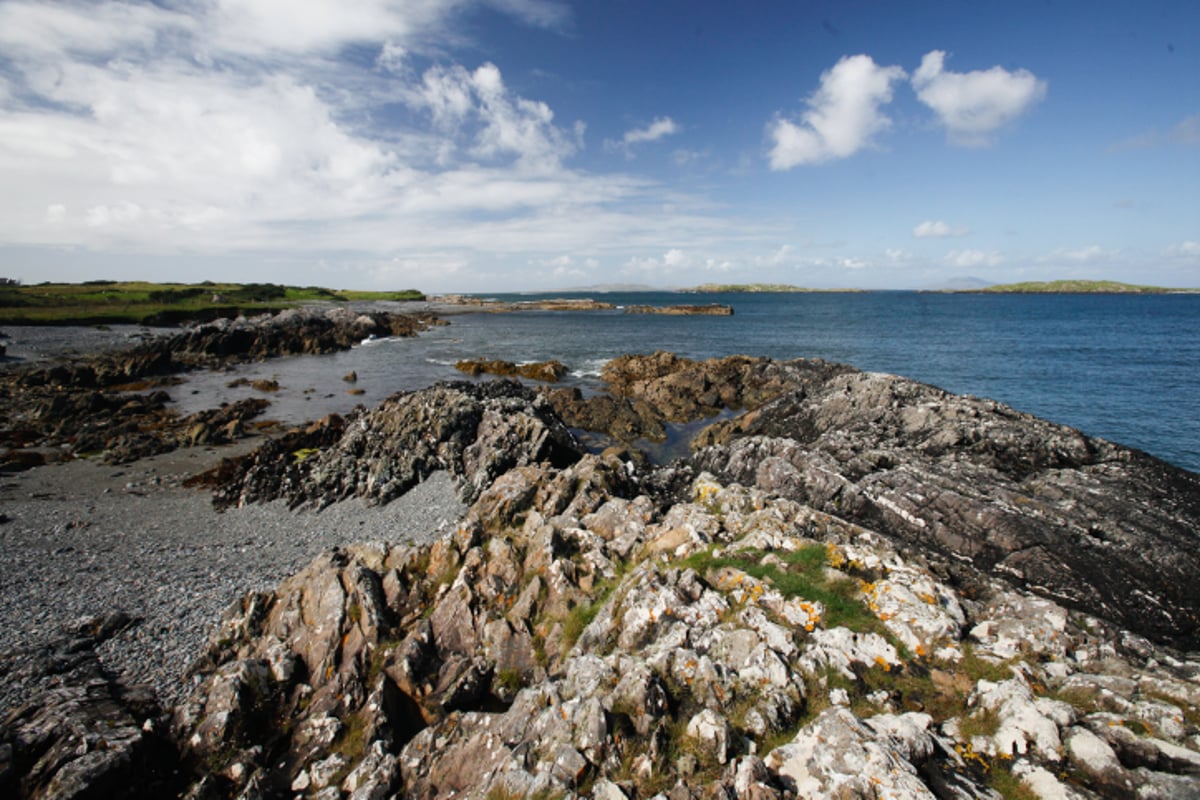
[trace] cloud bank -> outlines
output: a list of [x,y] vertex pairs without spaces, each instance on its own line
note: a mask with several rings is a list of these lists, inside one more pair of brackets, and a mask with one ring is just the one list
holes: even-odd
[[[379,279],[441,282],[449,272],[501,257],[583,250],[616,241],[627,251],[660,246],[663,235],[686,240],[721,229],[721,222],[690,210],[685,198],[673,197],[674,212],[647,216],[646,204],[665,205],[653,183],[623,174],[601,175],[571,168],[570,161],[583,147],[584,124],[559,120],[547,103],[513,92],[496,64],[467,65],[444,61],[442,43],[453,40],[453,15],[481,2],[530,25],[557,26],[570,16],[564,5],[536,0],[363,0],[350,7],[333,0],[217,0],[193,5],[120,2],[0,2],[0,181],[0,246],[72,248],[74,259],[94,254],[265,254],[323,266],[358,263]],[[633,134],[633,142],[667,135],[676,123],[666,117]]]

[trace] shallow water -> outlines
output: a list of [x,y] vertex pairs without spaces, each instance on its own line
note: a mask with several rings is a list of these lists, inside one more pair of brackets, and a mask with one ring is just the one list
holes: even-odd
[[[434,328],[415,339],[376,340],[343,353],[276,360],[238,368],[234,373],[197,375],[172,391],[184,413],[257,393],[249,388],[230,390],[223,385],[240,376],[276,378],[283,388],[272,394],[269,416],[294,422],[348,410],[358,403],[374,405],[395,391],[415,389],[443,379],[465,379],[452,367],[456,360],[479,357],[526,361],[558,358],[572,370],[571,382],[594,390],[601,365],[620,354],[664,349],[697,359],[739,353],[780,358],[816,357],[916,379],[956,392],[991,397],[1020,409],[1151,453],[1192,471],[1200,467],[1200,295],[1134,296],[1110,295],[955,295],[900,292],[852,294],[685,295],[670,293],[596,295],[616,304],[720,302],[734,306],[734,317],[627,315],[619,311],[452,315],[449,326]],[[344,383],[340,377],[353,370],[359,375],[357,384]]]

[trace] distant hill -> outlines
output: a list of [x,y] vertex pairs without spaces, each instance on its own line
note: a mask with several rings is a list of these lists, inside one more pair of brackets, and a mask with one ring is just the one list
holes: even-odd
[[986,288],[966,291],[978,291],[986,293],[1084,293],[1107,294],[1159,294],[1194,291],[1185,289],[1176,289],[1154,286],[1129,284],[1115,281],[1079,280],[1057,280],[1044,282],[1023,282],[990,286]]
[[828,292],[861,292],[866,290],[845,288],[839,289],[814,289],[785,284],[758,283],[746,284],[724,284],[708,283],[687,289],[681,289],[682,292],[703,293],[793,293]]

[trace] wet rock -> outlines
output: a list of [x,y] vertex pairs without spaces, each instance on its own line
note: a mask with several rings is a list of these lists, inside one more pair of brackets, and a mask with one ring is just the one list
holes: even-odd
[[568,373],[567,367],[557,360],[525,363],[518,363],[502,360],[474,359],[476,360],[461,360],[455,363],[455,368],[471,376],[486,374],[501,376],[520,377],[548,383],[556,383]]

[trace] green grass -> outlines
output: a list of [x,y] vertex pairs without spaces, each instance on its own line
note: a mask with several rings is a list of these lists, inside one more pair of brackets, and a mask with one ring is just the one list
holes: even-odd
[[338,301],[423,300],[425,295],[415,290],[377,292],[337,291],[321,287],[296,287],[265,283],[238,284],[205,282],[197,284],[97,281],[79,284],[45,283],[27,286],[0,285],[0,324],[92,325],[125,323],[140,324],[157,321],[166,323],[190,321],[238,313],[250,313],[295,306],[311,301]]
[[578,640],[582,633],[598,614],[611,593],[612,586],[603,587],[594,601],[580,603],[570,610],[563,622],[562,638],[564,653],[570,650]]
[[716,557],[711,549],[695,554],[682,561],[681,566],[691,568],[701,574],[726,567],[736,568],[760,580],[767,581],[786,597],[795,597],[822,603],[827,611],[822,624],[826,627],[844,626],[859,632],[874,632],[891,639],[883,623],[872,614],[863,598],[857,581],[848,577],[831,576],[826,572],[827,552],[824,545],[816,544],[793,551],[776,554],[782,563],[763,563],[765,554],[756,550],[742,551]]
[[1155,286],[1130,284],[1113,281],[1093,280],[1057,280],[1044,282],[1023,282],[997,285],[978,290],[985,293],[1126,293],[1130,294],[1167,293],[1178,290]]
[[988,772],[987,781],[988,785],[1007,800],[1037,800],[1040,796],[1012,773],[1007,765],[1001,763],[993,762]]

